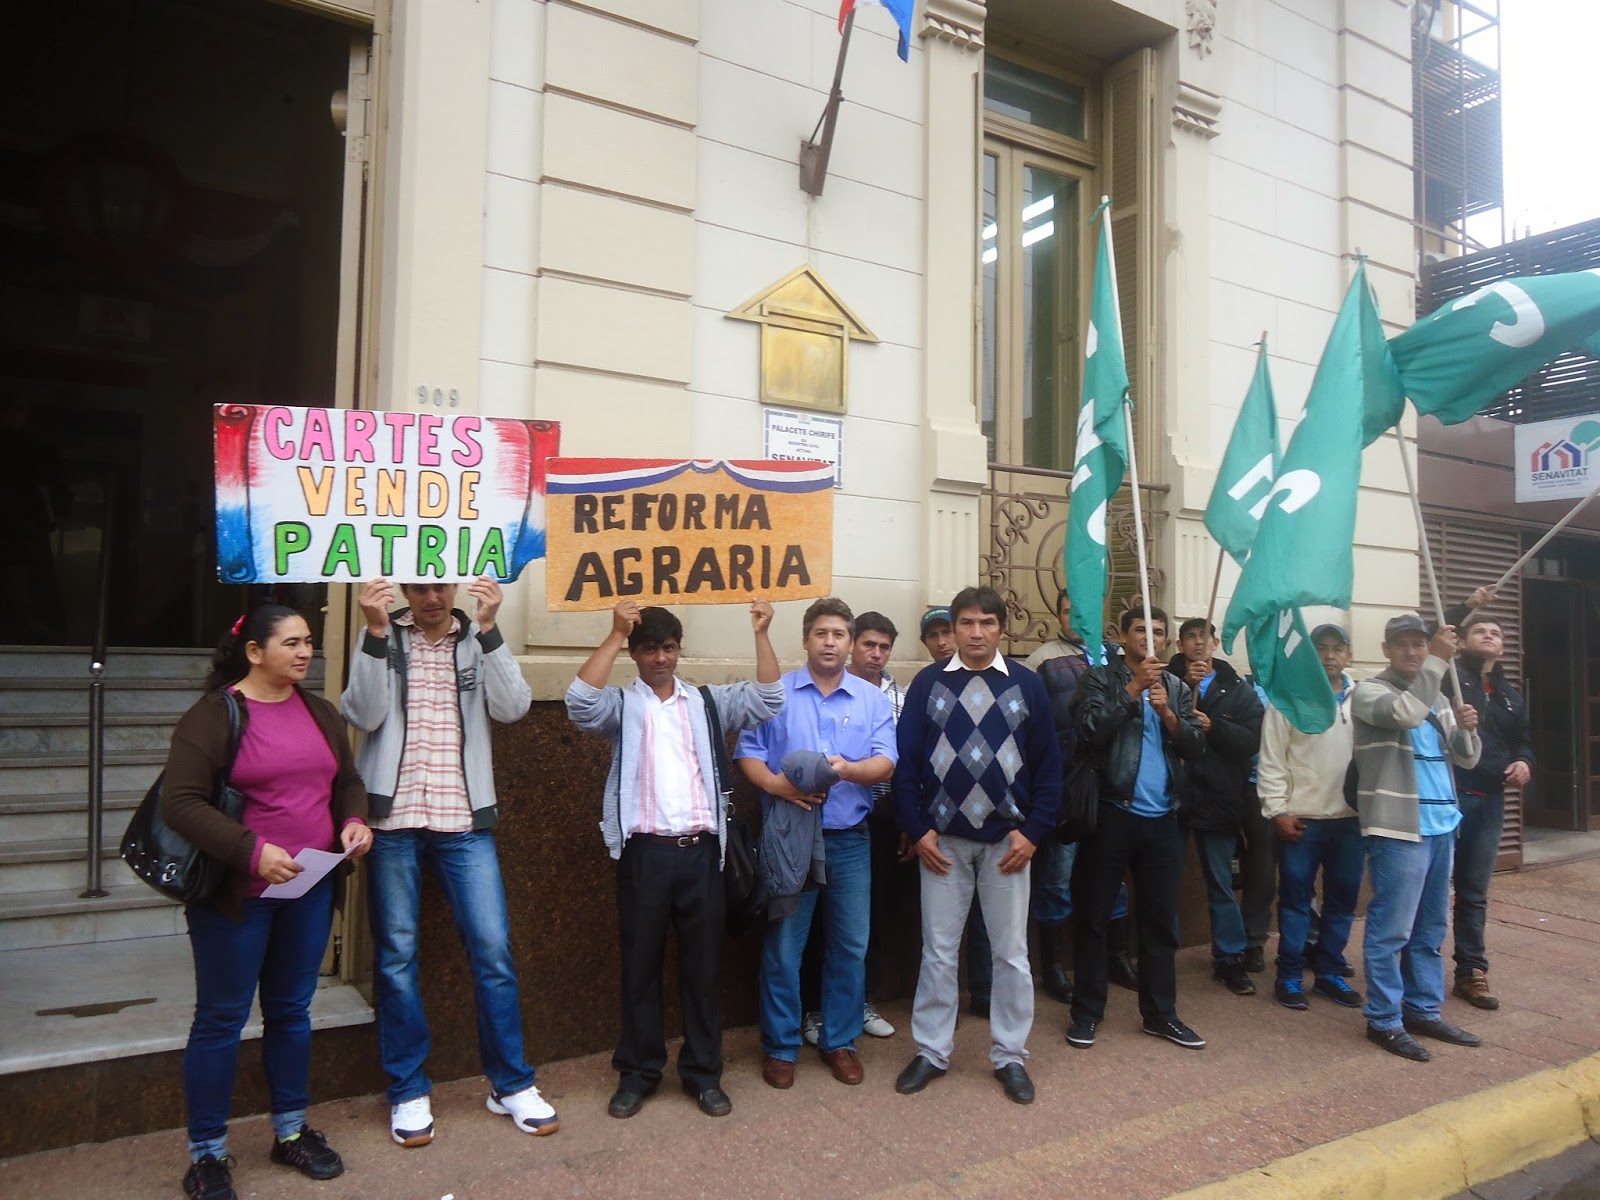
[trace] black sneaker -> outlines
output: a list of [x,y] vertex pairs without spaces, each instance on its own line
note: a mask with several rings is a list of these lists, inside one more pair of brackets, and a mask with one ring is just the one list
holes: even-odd
[[1250,980],[1243,961],[1222,959],[1215,962],[1213,974],[1215,980],[1225,986],[1235,995],[1244,996],[1254,995],[1256,991],[1254,983]]
[[1244,956],[1244,967],[1246,971],[1253,973],[1264,973],[1265,967],[1264,947],[1258,946],[1251,946],[1246,949]]
[[1085,1049],[1092,1048],[1095,1043],[1099,1021],[1085,1016],[1073,1016],[1066,1033],[1066,1041],[1075,1048]]
[[232,1156],[226,1156],[220,1160],[212,1155],[206,1155],[191,1165],[183,1180],[183,1189],[189,1200],[238,1200],[232,1184],[231,1175]]
[[340,1156],[329,1147],[323,1134],[303,1124],[299,1134],[289,1140],[274,1140],[270,1155],[271,1162],[293,1167],[311,1179],[324,1181],[343,1174],[344,1165]]
[[1362,994],[1348,985],[1342,976],[1324,976],[1316,979],[1313,985],[1313,991],[1332,1000],[1343,1007],[1358,1008],[1362,1006],[1363,1000]]
[[1146,1019],[1143,1024],[1143,1031],[1150,1035],[1166,1039],[1179,1046],[1190,1049],[1204,1049],[1207,1042],[1175,1016],[1169,1018],[1159,1019]]
[[1305,1010],[1309,1007],[1301,979],[1282,979],[1275,982],[1274,993],[1277,1002],[1283,1007],[1294,1010]]

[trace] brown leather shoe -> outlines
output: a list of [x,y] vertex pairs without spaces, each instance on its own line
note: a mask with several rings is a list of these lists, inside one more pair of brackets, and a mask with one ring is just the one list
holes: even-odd
[[782,1090],[791,1088],[794,1084],[795,1072],[795,1063],[768,1056],[764,1060],[762,1071],[762,1078],[771,1087]]
[[1469,975],[1457,975],[1454,982],[1453,993],[1475,1007],[1486,1010],[1496,1010],[1499,1006],[1499,1000],[1490,992],[1486,972],[1474,968]]
[[839,1082],[849,1085],[859,1085],[864,1077],[864,1068],[857,1051],[847,1046],[833,1051],[825,1052],[819,1051],[822,1061],[829,1066],[834,1076]]

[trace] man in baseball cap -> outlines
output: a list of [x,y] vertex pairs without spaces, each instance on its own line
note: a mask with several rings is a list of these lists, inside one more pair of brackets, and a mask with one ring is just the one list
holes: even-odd
[[1448,680],[1457,702],[1453,707],[1440,696],[1457,649],[1456,630],[1447,624],[1434,633],[1418,614],[1406,613],[1387,621],[1383,645],[1389,668],[1354,687],[1351,709],[1358,788],[1357,806],[1373,889],[1364,939],[1367,1038],[1389,1052],[1413,1061],[1427,1062],[1432,1055],[1415,1039],[1420,1036],[1460,1046],[1480,1046],[1479,1038],[1444,1021],[1439,1012],[1445,994],[1441,945],[1446,931],[1455,833],[1461,820],[1451,768],[1474,767],[1482,752],[1476,708],[1459,702],[1460,679]]

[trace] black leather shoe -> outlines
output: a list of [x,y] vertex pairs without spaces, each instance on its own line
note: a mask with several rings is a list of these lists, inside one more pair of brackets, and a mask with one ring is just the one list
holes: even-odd
[[612,1117],[622,1119],[630,1118],[638,1113],[651,1092],[634,1090],[627,1087],[619,1087],[612,1097],[608,1105],[608,1112]]
[[1246,971],[1253,973],[1261,973],[1265,971],[1265,965],[1264,948],[1260,946],[1248,946],[1244,953],[1244,966]]
[[943,1077],[948,1071],[937,1067],[928,1058],[918,1054],[896,1078],[895,1089],[899,1094],[913,1094],[921,1091],[933,1080]]
[[1017,1104],[1031,1104],[1035,1098],[1035,1089],[1032,1081],[1021,1064],[1013,1063],[996,1069],[994,1074],[1001,1084],[1008,1098]]
[[1046,995],[1064,1004],[1072,1004],[1074,992],[1072,981],[1065,969],[1058,963],[1051,963],[1042,970],[1041,986]]
[[1403,1030],[1380,1030],[1368,1025],[1366,1033],[1367,1039],[1389,1052],[1403,1058],[1418,1062],[1431,1062],[1431,1054],[1408,1033]]
[[1439,1018],[1427,1019],[1403,1016],[1404,1029],[1417,1036],[1426,1037],[1459,1046],[1470,1047],[1477,1047],[1482,1045],[1481,1038],[1457,1027],[1451,1025]]
[[710,1117],[721,1117],[729,1115],[732,1110],[731,1100],[720,1087],[714,1086],[700,1091],[692,1084],[685,1082],[682,1087],[685,1093],[694,1097],[701,1111]]

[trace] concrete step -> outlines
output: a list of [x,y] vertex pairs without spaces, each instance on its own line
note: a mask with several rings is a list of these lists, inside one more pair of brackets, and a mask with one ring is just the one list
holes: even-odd
[[[204,649],[157,649],[112,647],[108,649],[105,661],[107,680],[138,679],[191,679],[197,687],[210,669],[212,651]],[[91,654],[89,647],[0,646],[0,677],[51,677],[87,679]]]
[[[67,838],[31,840],[23,843],[0,845],[0,895],[12,896],[25,893],[82,890],[86,879],[85,838],[81,835]],[[118,856],[118,847],[126,826],[126,818],[107,820],[101,851],[103,887],[139,883],[138,879]]]
[[108,887],[109,896],[96,899],[81,899],[82,881],[74,888],[33,892],[19,895],[0,895],[0,951],[161,936],[185,931],[182,908],[139,881]]
[[[13,796],[63,794],[87,788],[88,754],[32,755],[11,755],[0,761],[0,793]],[[106,792],[146,791],[160,773],[168,756],[164,749],[107,753],[104,759],[103,787]]]
[[[59,755],[87,753],[90,731],[84,714],[30,714],[0,713],[0,769],[17,755]],[[145,751],[166,751],[170,744],[172,732],[183,713],[167,711],[135,714],[107,714],[104,727],[103,745],[106,754]]]
[[[86,721],[89,707],[89,683],[88,679],[0,677],[0,715],[35,715],[64,714]],[[108,715],[184,712],[203,694],[196,680],[122,680],[108,683],[104,689],[105,708]]]
[[[85,834],[87,814],[87,794],[80,792],[38,796],[0,796],[0,845],[13,845],[28,841],[72,838]],[[104,797],[105,826],[123,828],[143,797],[143,791],[108,792]]]

